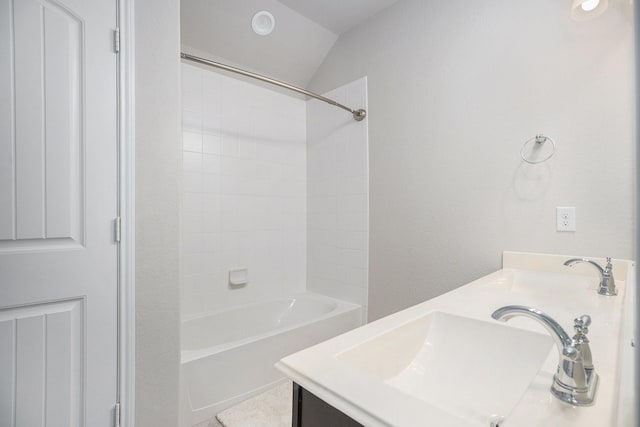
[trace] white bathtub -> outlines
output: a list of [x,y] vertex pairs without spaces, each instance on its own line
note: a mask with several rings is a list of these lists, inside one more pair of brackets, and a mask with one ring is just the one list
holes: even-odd
[[182,322],[181,380],[182,426],[190,426],[208,419],[227,407],[261,392],[285,379],[272,365],[283,357],[361,325],[362,321],[361,306],[311,293],[303,293],[280,299],[238,307]]

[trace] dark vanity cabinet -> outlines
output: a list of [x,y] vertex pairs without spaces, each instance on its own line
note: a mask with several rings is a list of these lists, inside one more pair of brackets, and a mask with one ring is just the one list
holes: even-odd
[[293,419],[292,426],[295,427],[365,427],[297,384],[293,382]]

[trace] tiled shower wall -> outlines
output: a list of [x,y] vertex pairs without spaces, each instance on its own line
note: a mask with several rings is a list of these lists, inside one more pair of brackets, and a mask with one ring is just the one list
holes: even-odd
[[[183,116],[183,166],[181,274],[181,313],[183,318],[206,312],[213,311],[302,291],[306,288],[306,106],[305,101],[224,75],[187,64],[182,64]],[[233,287],[229,286],[229,269],[247,268],[249,280],[245,286]]]
[[[349,113],[316,100],[307,102],[307,167],[308,217],[307,290],[328,295],[362,305],[363,313],[367,314],[368,285],[368,118],[360,122],[354,121]],[[353,108],[367,108],[367,81],[365,77],[323,94]]]
[[[183,318],[308,290],[360,304],[366,314],[367,296],[368,222],[368,184],[367,121],[355,122],[348,112],[314,100],[306,101],[206,69],[182,63],[183,119],[183,182],[181,224],[181,314]],[[366,109],[366,79],[364,78],[324,94],[348,105]],[[239,287],[229,286],[229,270],[248,268],[249,283]]]

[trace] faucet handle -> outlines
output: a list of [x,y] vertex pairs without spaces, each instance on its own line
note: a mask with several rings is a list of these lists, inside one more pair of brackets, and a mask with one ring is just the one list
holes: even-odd
[[574,328],[578,335],[586,335],[589,331],[588,327],[590,326],[591,322],[591,318],[590,316],[585,314],[581,316],[574,319]]
[[606,261],[606,265],[602,273],[602,278],[598,292],[599,294],[607,296],[613,296],[617,295],[617,291],[615,285],[615,280],[613,276],[611,258],[607,256]]
[[611,274],[612,270],[612,268],[611,257],[607,257],[606,259],[605,274]]
[[588,327],[591,323],[591,317],[588,315],[583,315],[574,319],[574,328],[576,333],[572,339],[572,343],[580,352],[587,377],[589,380],[594,373],[594,368],[593,359],[588,339],[586,334],[589,332]]

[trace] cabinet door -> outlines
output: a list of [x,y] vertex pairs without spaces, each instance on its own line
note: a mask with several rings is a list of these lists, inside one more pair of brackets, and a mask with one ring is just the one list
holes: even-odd
[[332,406],[320,399],[294,382],[293,397],[293,427],[363,427],[362,425]]

